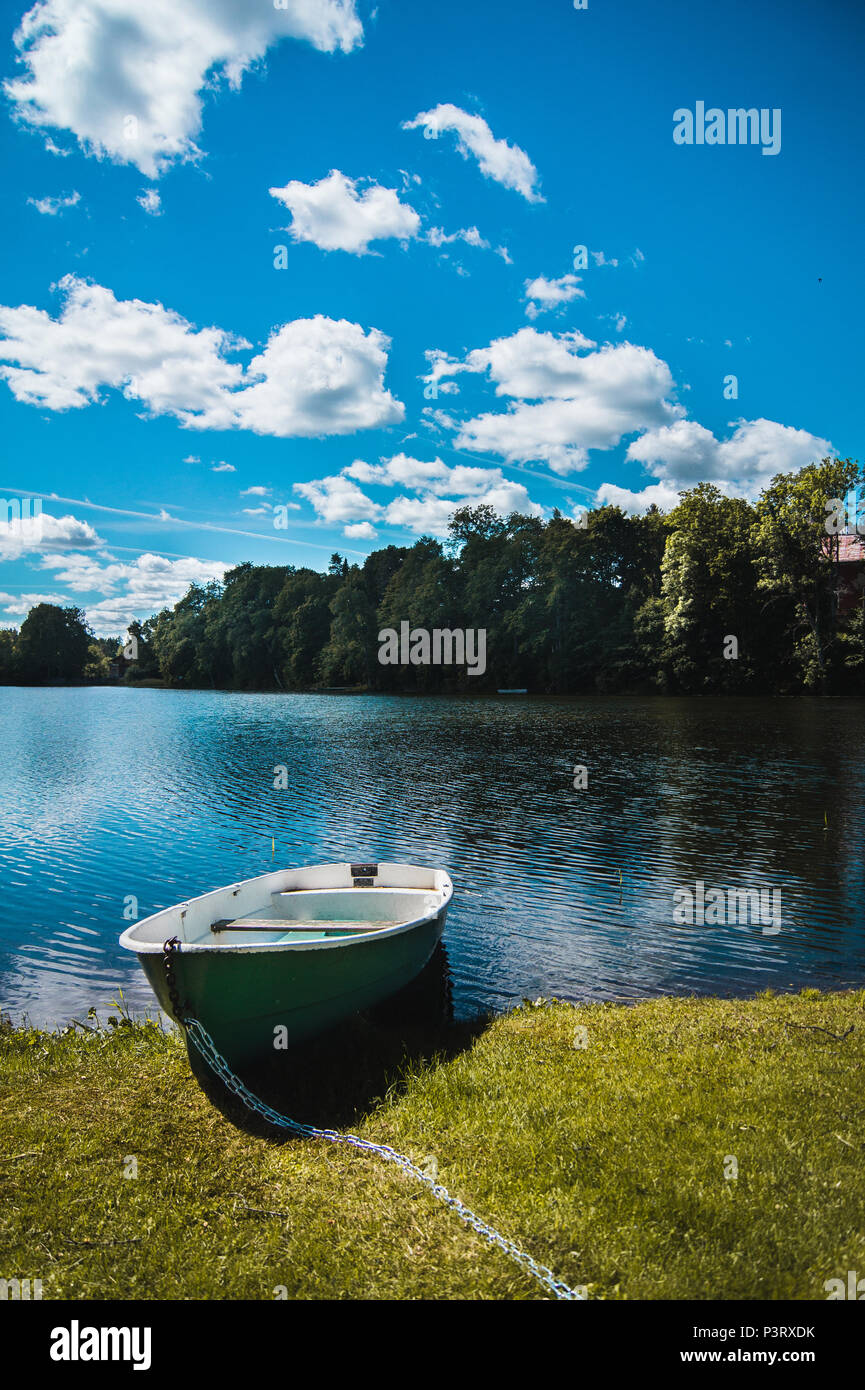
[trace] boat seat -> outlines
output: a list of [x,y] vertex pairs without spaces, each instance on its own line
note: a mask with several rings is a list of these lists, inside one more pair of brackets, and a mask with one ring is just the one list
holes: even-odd
[[309,934],[323,934],[360,932],[365,933],[395,925],[392,920],[378,921],[315,919],[304,921],[268,918],[240,918],[238,919],[219,919],[211,924],[210,931],[215,934],[231,931],[245,931],[272,932],[280,935],[293,932],[303,932]]

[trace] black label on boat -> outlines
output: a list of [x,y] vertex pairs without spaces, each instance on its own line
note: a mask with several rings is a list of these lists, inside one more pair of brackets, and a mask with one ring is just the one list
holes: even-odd
[[353,887],[371,887],[375,886],[375,882],[374,878],[368,877],[355,877],[353,880]]
[[[365,878],[367,877],[371,878],[376,876],[378,872],[378,864],[363,863],[361,864],[350,864],[351,874],[353,878],[361,877]],[[359,886],[372,886],[364,884]]]

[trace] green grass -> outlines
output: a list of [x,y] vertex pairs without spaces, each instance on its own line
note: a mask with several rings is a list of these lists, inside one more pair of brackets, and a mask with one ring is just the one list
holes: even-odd
[[[442,1184],[567,1281],[602,1299],[826,1298],[823,1281],[865,1268],[865,993],[805,993],[744,1001],[669,999],[624,1006],[528,1005],[481,1027],[455,1027],[421,1043],[362,1020],[346,1038],[286,1059],[279,1099],[303,1119],[334,1120],[421,1161],[434,1154]],[[318,1141],[287,1140],[238,1128],[209,1101],[192,1076],[182,1041],[151,1024],[122,1023],[111,1030],[54,1034],[7,1027],[0,1035],[0,1277],[42,1278],[44,1298],[270,1299],[281,1285],[291,1298],[539,1298],[542,1289],[391,1164]],[[123,1177],[127,1155],[137,1158],[138,1178]],[[725,1178],[729,1155],[738,1161],[738,1179]]]

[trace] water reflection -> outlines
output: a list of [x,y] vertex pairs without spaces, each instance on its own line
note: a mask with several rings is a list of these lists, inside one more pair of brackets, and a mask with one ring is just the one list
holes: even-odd
[[[746,993],[764,987],[832,986],[865,980],[862,908],[865,901],[863,706],[858,701],[616,699],[455,701],[103,689],[0,690],[6,753],[0,767],[0,1004],[41,1024],[63,1020],[122,989],[136,1006],[151,1002],[135,962],[117,947],[126,898],[135,896],[141,916],[210,887],[287,864],[349,858],[401,858],[449,866],[456,886],[447,932],[457,1016],[539,995],[596,999],[690,992]],[[757,926],[681,927],[673,923],[674,891],[699,881],[726,888],[782,889],[782,931],[768,936]],[[289,787],[274,790],[274,767],[287,765]],[[573,788],[574,765],[588,767],[588,787]]]

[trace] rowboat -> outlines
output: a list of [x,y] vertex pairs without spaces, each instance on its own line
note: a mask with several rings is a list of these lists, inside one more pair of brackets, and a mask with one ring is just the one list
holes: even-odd
[[[194,1017],[207,1029],[216,1046],[227,1060],[242,1063],[272,1056],[274,1049],[310,1038],[357,1011],[375,1006],[413,981],[430,959],[442,934],[453,889],[446,871],[396,863],[334,863],[269,873],[210,892],[157,913],[125,929],[119,945],[135,953],[163,1010],[176,1020]],[[165,944],[176,938],[170,954]]]

